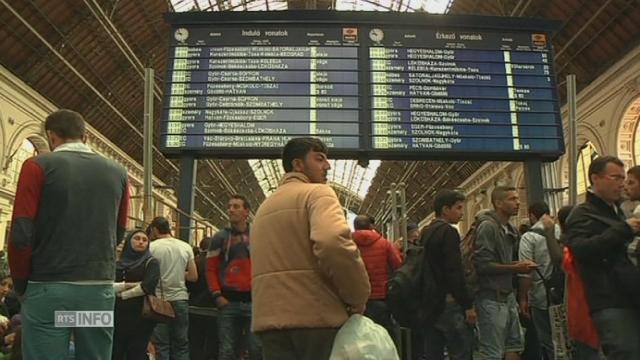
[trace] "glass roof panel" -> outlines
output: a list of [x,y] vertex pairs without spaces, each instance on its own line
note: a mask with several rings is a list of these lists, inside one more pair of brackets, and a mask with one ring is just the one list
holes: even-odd
[[[361,199],[365,197],[377,170],[381,163],[381,160],[371,160],[367,168],[357,165],[357,161],[351,160],[330,160],[331,168],[328,175],[328,179],[330,183],[334,183],[349,190],[355,194]],[[249,163],[262,189],[267,196],[273,192],[277,187],[284,173],[279,160],[249,160]]]
[[[398,11],[402,12],[425,11],[431,13],[446,13],[448,10],[453,0],[335,0],[335,6],[336,10],[350,11]],[[170,4],[175,12],[198,11],[263,11],[286,10],[288,7],[287,0],[170,0]]]
[[447,12],[450,6],[451,0],[336,0],[336,10],[355,11],[398,11],[402,12],[425,11],[432,13],[437,13],[442,14]]

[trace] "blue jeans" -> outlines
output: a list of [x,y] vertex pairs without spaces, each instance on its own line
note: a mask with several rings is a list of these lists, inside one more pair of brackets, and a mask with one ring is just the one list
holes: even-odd
[[601,340],[602,349],[608,360],[617,360],[640,359],[640,315],[637,310],[618,308],[611,308],[593,312],[592,318]]
[[47,282],[37,283],[29,282],[21,308],[22,324],[22,338],[27,340],[22,342],[23,359],[67,359],[69,355],[71,335],[74,337],[73,344],[75,348],[75,354],[78,359],[111,359],[112,353],[112,341],[113,327],[55,327],[54,316],[54,311],[113,311],[115,298],[112,285],[83,285],[55,282]]
[[169,323],[158,323],[154,330],[152,340],[156,349],[156,360],[189,360],[189,346],[188,331],[189,325],[188,300],[179,300],[172,302],[176,316],[175,320]]
[[502,360],[506,353],[521,353],[524,349],[524,341],[519,320],[518,309],[514,294],[509,294],[505,302],[501,302],[488,299],[476,299],[476,307],[478,314],[479,350],[482,359],[487,360]]
[[231,302],[219,310],[217,322],[218,322],[219,346],[219,360],[234,360],[238,358],[238,352],[244,342],[248,345],[250,357],[251,360],[258,360],[262,359],[262,350],[261,345],[258,339],[251,331],[251,302]]
[[554,359],[554,351],[553,342],[551,334],[551,328],[549,314],[549,310],[531,307],[531,311],[533,323],[535,327],[538,339],[541,346],[541,350],[545,353],[548,359]]
[[473,331],[469,324],[466,324],[464,310],[456,303],[447,303],[444,311],[440,316],[435,323],[427,325],[425,333],[426,337],[426,360],[444,360],[444,349],[446,345],[450,360],[471,360],[473,351]]

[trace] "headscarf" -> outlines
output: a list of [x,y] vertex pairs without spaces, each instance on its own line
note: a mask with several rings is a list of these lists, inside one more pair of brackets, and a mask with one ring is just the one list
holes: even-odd
[[124,245],[122,253],[120,260],[117,261],[116,266],[116,270],[125,270],[134,268],[146,262],[152,256],[149,249],[149,242],[146,249],[146,250],[142,252],[135,251],[132,247],[131,242],[134,236],[138,233],[145,233],[145,231],[140,229],[136,229],[127,233],[124,239]]

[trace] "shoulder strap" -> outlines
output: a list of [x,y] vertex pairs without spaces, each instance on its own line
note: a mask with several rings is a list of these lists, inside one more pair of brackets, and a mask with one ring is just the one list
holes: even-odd
[[[535,228],[530,228],[527,232],[531,232],[542,236],[546,236],[546,234],[544,230],[543,229]],[[526,234],[526,232],[524,233]]]
[[[162,275],[161,273],[158,282],[158,284],[160,288],[160,298],[163,299],[164,299],[163,289],[162,282]],[[145,270],[151,261],[154,259],[152,255],[145,263]]]
[[543,275],[540,269],[536,268],[535,271],[538,275],[542,282],[545,289],[546,298],[547,302],[547,307],[549,307],[552,305],[551,302],[551,295],[549,292],[550,288],[548,283],[549,279],[546,279]]
[[442,225],[447,225],[449,224],[445,222],[440,220],[436,220],[426,228],[423,234],[423,236],[427,234],[429,230],[430,231],[431,231],[428,235],[430,235],[426,238],[422,239],[422,246],[425,248],[425,252],[426,250],[427,245],[430,241],[433,236],[444,226]]
[[620,224],[620,222],[610,218],[601,215],[590,213],[585,213],[585,217],[586,216],[595,220],[606,224],[610,226],[612,226]]

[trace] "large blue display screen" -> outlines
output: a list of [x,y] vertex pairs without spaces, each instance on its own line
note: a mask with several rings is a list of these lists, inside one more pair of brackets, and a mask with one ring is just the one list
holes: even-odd
[[417,158],[477,158],[515,160],[531,158],[556,159],[564,150],[548,23],[537,26],[536,22],[519,23],[514,19],[431,16],[411,14],[349,13],[281,13],[260,18],[250,14],[172,14],[167,17],[172,27],[162,119],[161,147],[166,154],[191,153],[200,156],[238,157],[276,157],[290,137],[315,136],[326,142],[334,156],[396,159]]

